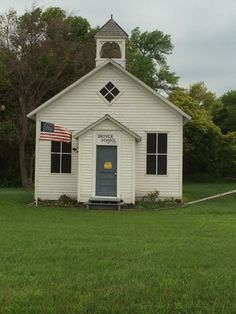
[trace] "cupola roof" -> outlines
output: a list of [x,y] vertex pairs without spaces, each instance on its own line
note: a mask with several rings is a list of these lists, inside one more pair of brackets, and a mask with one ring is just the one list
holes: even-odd
[[128,34],[115,22],[112,15],[111,16],[110,20],[105,23],[98,31],[95,36],[95,38],[98,37],[117,37],[128,38]]

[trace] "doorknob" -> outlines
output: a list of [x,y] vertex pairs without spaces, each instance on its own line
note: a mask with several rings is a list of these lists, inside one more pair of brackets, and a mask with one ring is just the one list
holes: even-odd
[[117,172],[115,172],[114,174],[116,177],[117,173]]

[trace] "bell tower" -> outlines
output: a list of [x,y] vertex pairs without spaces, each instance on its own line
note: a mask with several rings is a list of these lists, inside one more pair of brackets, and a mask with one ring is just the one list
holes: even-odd
[[121,65],[121,66],[126,67],[126,58],[125,56],[126,44],[128,40],[128,34],[113,20],[113,16],[111,14],[111,19],[99,29],[95,36],[96,44],[96,66],[101,64],[108,59],[112,59]]

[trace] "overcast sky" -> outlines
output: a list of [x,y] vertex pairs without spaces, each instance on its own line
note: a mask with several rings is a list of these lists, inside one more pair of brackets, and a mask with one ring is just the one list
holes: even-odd
[[[120,0],[96,0],[38,0],[37,4],[44,8],[51,6],[58,6],[64,8],[69,12],[87,18],[92,27],[101,26],[110,18],[111,12],[116,21],[130,34],[131,30],[137,26],[143,31],[150,31],[158,29],[171,36],[172,42],[174,45],[174,50],[172,55],[168,57],[168,63],[171,67],[181,78],[180,85],[186,87],[195,82],[204,81],[209,89],[219,95],[231,89],[236,89],[236,0]],[[21,14],[27,8],[32,7],[32,1],[24,0],[10,0],[6,1],[0,0],[0,8],[2,13],[9,9],[9,7],[16,9]]]

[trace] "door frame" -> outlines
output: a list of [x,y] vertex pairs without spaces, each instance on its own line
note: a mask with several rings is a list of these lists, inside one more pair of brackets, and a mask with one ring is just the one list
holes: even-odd
[[[118,157],[117,146],[115,145],[96,145],[96,168],[95,187],[95,191],[96,197],[107,198],[117,198],[118,192],[117,185],[118,187],[118,180],[117,176],[118,172],[117,165]],[[115,177],[116,181],[116,185],[115,194],[117,195],[111,196],[101,195],[97,195],[97,167],[98,163],[97,156],[98,147],[110,147],[115,148],[114,150],[116,154],[116,173]]]
[[[112,199],[121,197],[120,192],[120,158],[119,139],[119,131],[116,131],[112,130],[111,132],[116,134],[117,140],[117,144],[115,145],[101,145],[97,144],[96,140],[98,132],[94,132],[94,136],[93,155],[93,170],[92,187],[93,185],[92,193],[92,197],[103,198],[106,196],[97,196],[96,193],[96,171],[97,153],[97,146],[116,146],[117,148],[117,196],[115,197],[111,196],[107,196],[106,198],[110,198]],[[105,130],[107,131],[109,132],[109,130]]]

